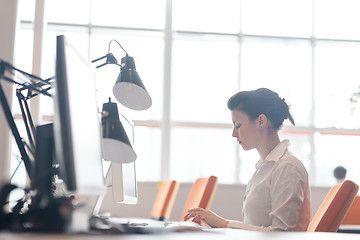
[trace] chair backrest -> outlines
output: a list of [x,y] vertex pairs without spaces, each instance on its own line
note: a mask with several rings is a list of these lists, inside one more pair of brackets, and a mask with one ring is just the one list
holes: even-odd
[[180,183],[174,180],[170,180],[166,181],[163,181],[160,186],[156,199],[155,199],[151,213],[151,218],[162,221],[169,219],[171,214],[176,196],[178,192]]
[[198,178],[193,184],[189,194],[184,208],[181,216],[180,221],[182,221],[184,216],[186,215],[188,210],[195,207],[200,207],[205,209],[209,209],[213,199],[215,193],[217,188],[217,184],[218,178],[215,176],[211,176],[208,178]]
[[321,204],[318,210],[311,221],[307,229],[307,232],[336,232],[344,218],[350,207],[360,187],[355,183],[349,180],[345,180],[342,184],[338,184],[332,187]]
[[354,200],[341,224],[342,225],[360,225],[360,196],[358,195],[357,195]]

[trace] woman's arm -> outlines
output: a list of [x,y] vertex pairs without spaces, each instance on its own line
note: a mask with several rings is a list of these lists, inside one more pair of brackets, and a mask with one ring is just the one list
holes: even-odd
[[212,212],[212,211],[201,208],[194,208],[187,211],[189,212],[185,215],[183,220],[186,221],[192,218],[193,218],[193,221],[203,222],[210,226],[210,227],[217,228],[226,228],[229,222],[229,221],[219,216]]
[[203,222],[210,226],[210,227],[217,228],[235,228],[247,230],[260,231],[270,231],[274,230],[270,227],[257,226],[243,223],[244,222],[237,221],[227,220],[217,215],[211,211],[210,210],[206,210],[202,208],[194,208],[189,210],[187,215],[185,215],[183,220],[186,221],[189,219],[193,218],[193,221],[198,221]]

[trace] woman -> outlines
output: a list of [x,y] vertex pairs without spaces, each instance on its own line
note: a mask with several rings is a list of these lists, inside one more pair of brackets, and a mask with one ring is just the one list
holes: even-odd
[[231,111],[234,126],[232,136],[235,137],[244,150],[257,149],[261,159],[256,163],[256,170],[247,186],[243,206],[243,222],[224,219],[211,211],[200,208],[190,209],[184,220],[202,221],[212,227],[224,227],[263,231],[306,231],[311,215],[310,194],[307,171],[298,159],[288,151],[289,140],[280,141],[278,132],[286,118],[295,126],[294,120],[289,111],[289,107],[284,100],[279,97],[277,93],[265,88],[261,88],[253,91],[242,91],[232,96],[228,102],[228,107]]

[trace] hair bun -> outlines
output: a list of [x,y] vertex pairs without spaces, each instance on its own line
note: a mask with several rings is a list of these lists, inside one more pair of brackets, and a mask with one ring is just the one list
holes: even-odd
[[228,102],[228,108],[231,110],[237,110],[245,112],[252,120],[256,119],[260,114],[265,114],[272,123],[275,129],[279,129],[282,125],[285,119],[289,119],[292,124],[295,125],[294,120],[289,110],[289,106],[286,102],[284,98],[280,98],[278,94],[270,89],[264,88],[260,88],[255,90],[249,91],[243,91],[239,92],[231,97]]

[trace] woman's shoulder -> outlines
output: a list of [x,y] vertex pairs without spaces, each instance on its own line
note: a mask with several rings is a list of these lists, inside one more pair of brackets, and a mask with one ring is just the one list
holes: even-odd
[[294,155],[294,154],[289,151],[286,151],[283,156],[279,159],[277,166],[277,168],[293,167],[299,170],[307,172],[305,167],[301,160]]

